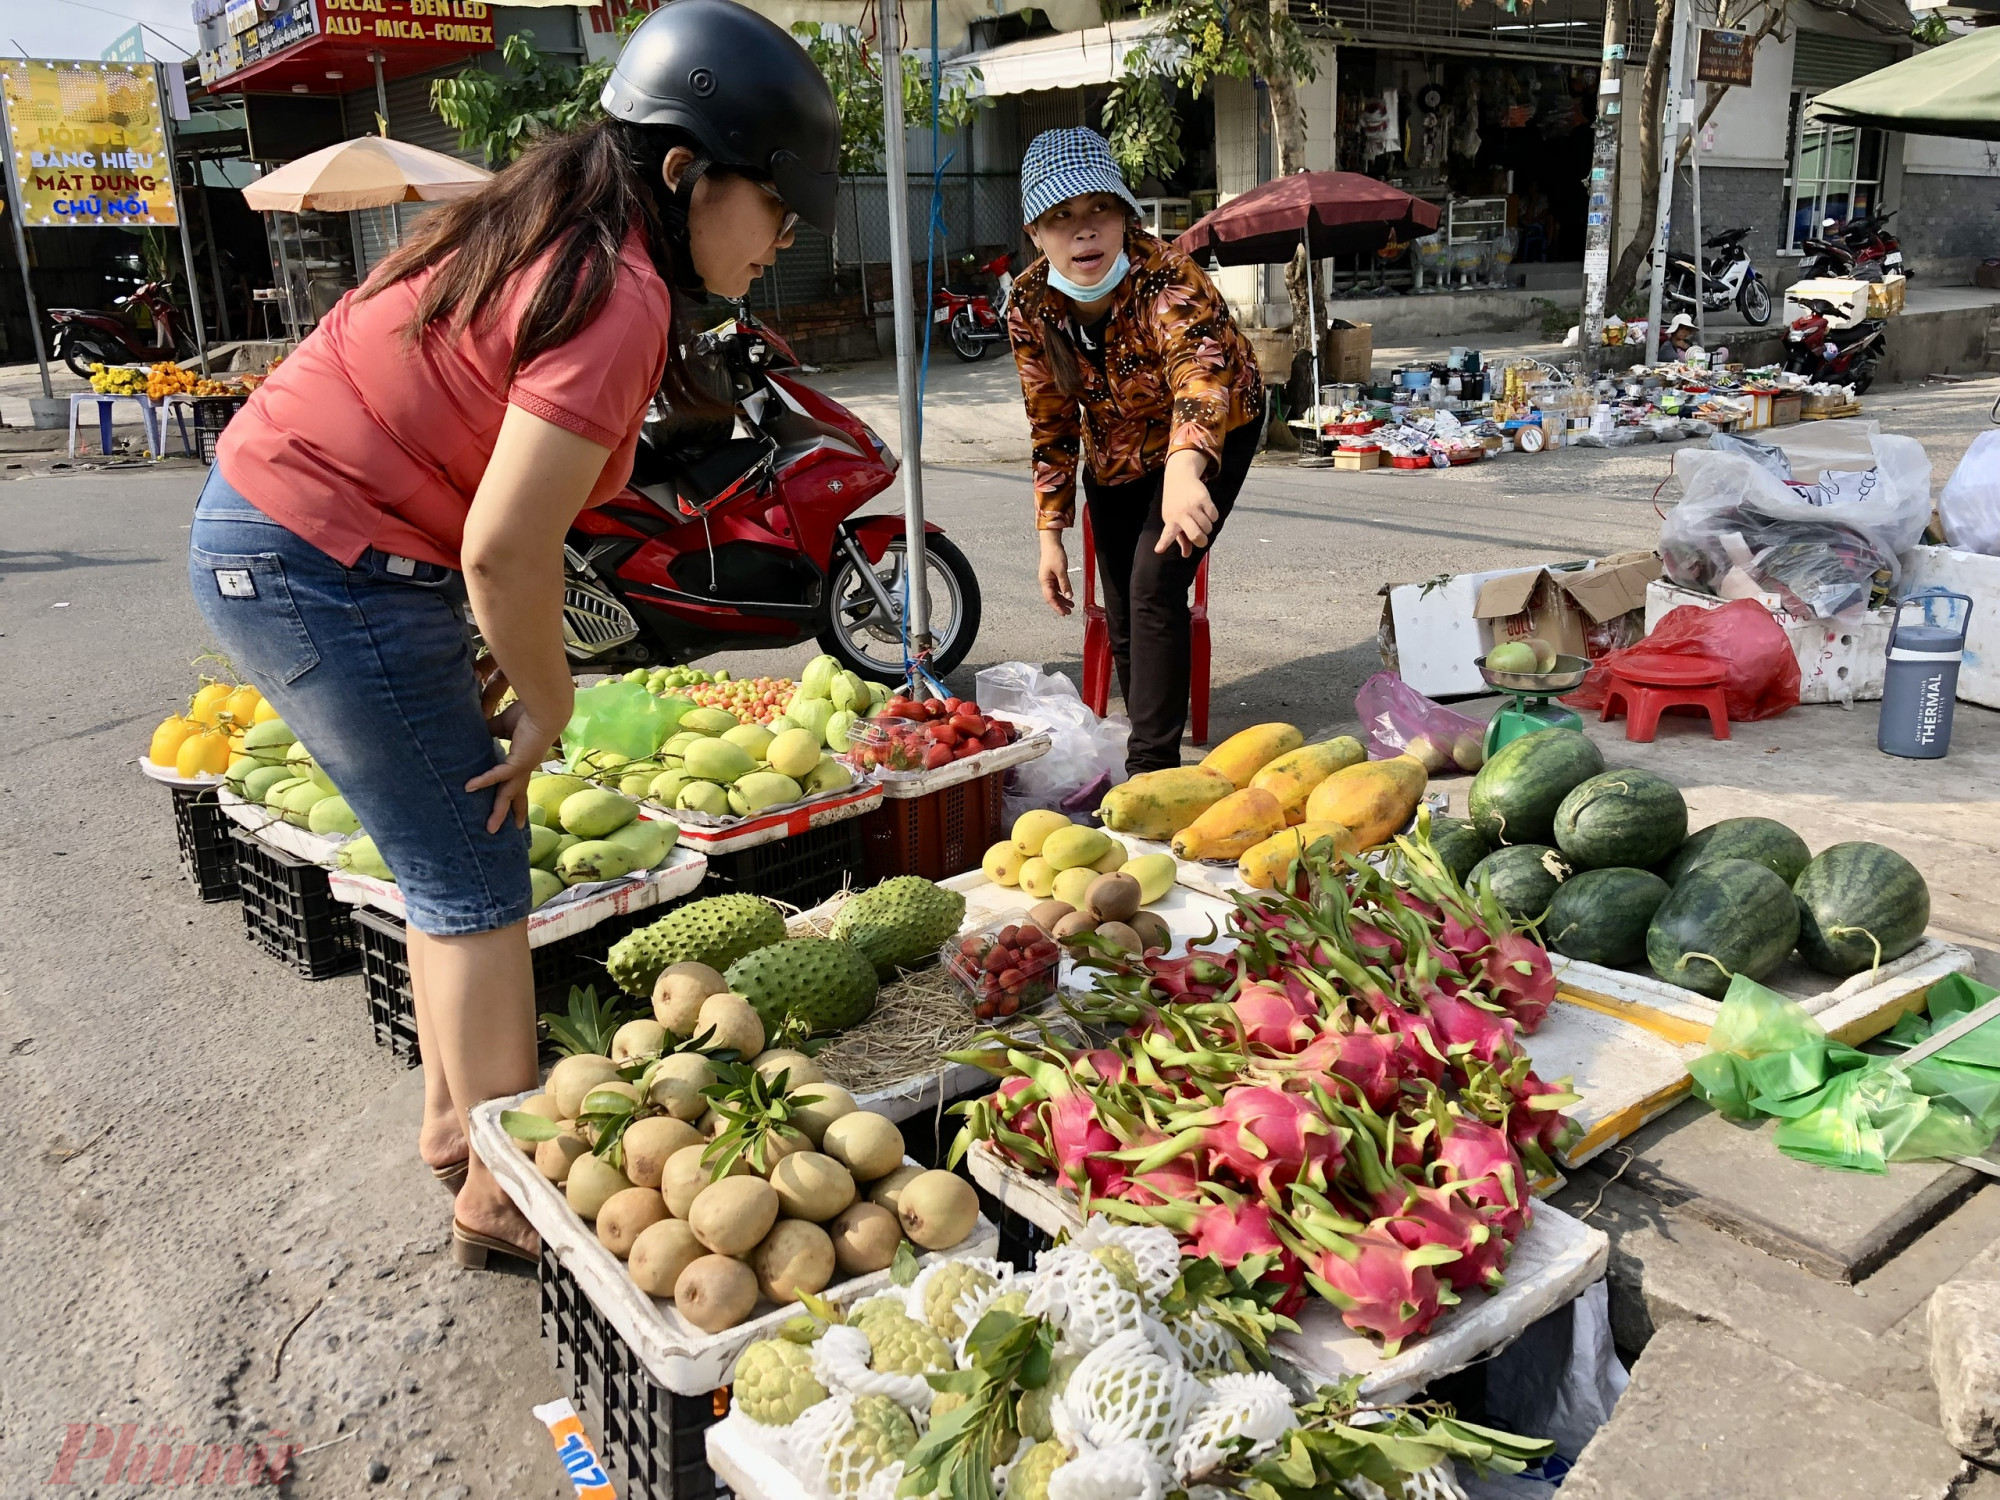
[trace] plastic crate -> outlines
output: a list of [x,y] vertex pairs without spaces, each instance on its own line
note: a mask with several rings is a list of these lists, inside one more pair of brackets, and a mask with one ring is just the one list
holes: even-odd
[[857,820],[864,845],[863,868],[870,883],[899,875],[915,875],[936,881],[979,868],[986,850],[1003,836],[1003,769],[976,779],[913,798],[889,798],[878,808]]
[[222,431],[233,417],[248,401],[248,395],[240,396],[201,397],[194,399],[192,403],[194,415],[193,432],[198,455],[204,463],[213,463],[216,443]]
[[199,789],[172,787],[171,794],[181,865],[203,902],[237,899],[240,893],[236,851],[229,838],[230,823],[221,810],[213,787]]
[[709,866],[701,892],[703,896],[739,892],[754,894],[802,908],[815,906],[855,881],[864,861],[862,826],[872,815],[841,820],[753,847],[708,856]]
[[657,1384],[589,1301],[556,1256],[544,1246],[539,1263],[541,1330],[549,1344],[556,1370],[566,1381],[572,1401],[602,1433],[603,1462],[626,1500],[712,1500],[722,1492],[706,1459],[705,1433],[729,1410],[727,1389],[698,1396],[681,1396]]
[[330,978],[353,970],[361,959],[348,904],[333,898],[326,869],[263,844],[233,824],[228,833],[234,844],[246,932],[253,942],[309,980]]

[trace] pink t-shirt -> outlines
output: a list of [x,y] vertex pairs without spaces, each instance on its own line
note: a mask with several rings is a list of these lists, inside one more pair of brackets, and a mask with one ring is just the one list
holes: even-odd
[[370,547],[458,569],[465,518],[494,449],[505,409],[513,405],[612,450],[587,504],[598,505],[625,487],[648,404],[661,383],[669,341],[669,293],[635,233],[623,247],[612,292],[596,317],[569,341],[541,353],[504,382],[520,314],[546,263],[539,261],[518,276],[492,319],[455,336],[437,327],[414,346],[403,339],[427,272],[362,301],[351,291],[253,395],[224,431],[217,452],[227,480],[262,512],[349,567]]

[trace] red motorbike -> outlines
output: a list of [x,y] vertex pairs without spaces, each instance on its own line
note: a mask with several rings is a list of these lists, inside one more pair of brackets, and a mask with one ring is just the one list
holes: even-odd
[[[196,347],[181,322],[181,315],[164,284],[154,281],[143,284],[127,296],[116,299],[111,311],[64,308],[47,309],[52,327],[52,354],[80,378],[88,379],[92,362],[110,365],[178,360],[194,356]],[[129,308],[144,307],[150,316],[151,328],[141,330]]]
[[1793,321],[1787,331],[1783,368],[1789,372],[1806,375],[1816,383],[1852,386],[1857,395],[1865,392],[1873,382],[1876,363],[1886,352],[1884,324],[1878,320],[1865,320],[1850,328],[1833,328],[1831,319],[1838,309],[1828,301],[1811,297],[1801,299],[1809,314]]
[[997,306],[987,294],[957,292],[942,284],[933,290],[931,317],[934,323],[943,325],[953,352],[963,363],[980,361],[991,344],[1007,340],[1005,322],[1011,291],[1011,253],[1006,253],[973,268],[980,273],[993,277],[998,282],[999,300]]
[[[790,348],[746,313],[697,338],[690,360],[709,387],[733,406],[732,420],[689,422],[656,401],[638,447],[631,486],[601,507],[581,511],[566,539],[565,632],[569,659],[582,671],[681,664],[723,651],[779,648],[812,639],[856,674],[889,684],[905,680],[902,623],[909,579],[903,518],[899,514],[853,515],[892,483],[898,462],[875,432],[836,402],[780,371],[798,366]],[[933,674],[943,676],[965,659],[978,633],[982,606],[971,564],[934,524],[925,537]]]

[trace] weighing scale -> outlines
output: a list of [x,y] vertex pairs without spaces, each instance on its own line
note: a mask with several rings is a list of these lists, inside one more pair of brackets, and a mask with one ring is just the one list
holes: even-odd
[[1576,690],[1587,674],[1590,663],[1584,658],[1560,654],[1548,673],[1495,672],[1487,668],[1484,656],[1474,661],[1486,683],[1511,696],[1512,702],[1500,708],[1489,722],[1484,739],[1484,755],[1489,759],[1509,742],[1547,728],[1562,728],[1581,731],[1584,724],[1579,714],[1555,701],[1563,694]]

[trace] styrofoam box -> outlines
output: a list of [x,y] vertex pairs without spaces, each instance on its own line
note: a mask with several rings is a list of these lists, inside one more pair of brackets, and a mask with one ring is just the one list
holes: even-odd
[[1945,588],[1971,597],[1973,606],[1955,693],[1959,700],[1991,708],[2000,708],[2000,558],[1941,546],[1918,545],[1907,557],[1903,589],[1905,596],[1928,588]]
[[[1823,619],[1796,621],[1778,612],[1772,612],[1790,641],[1801,671],[1801,703],[1850,703],[1879,700],[1882,695],[1886,655],[1892,612],[1881,608],[1855,620]],[[1686,604],[1710,610],[1730,601],[1677,586],[1661,579],[1648,584],[1644,625],[1649,636],[1670,611]],[[1995,677],[1996,692],[2000,692],[2000,676]]]
[[1870,282],[1849,278],[1813,278],[1794,283],[1785,293],[1784,319],[1787,324],[1812,314],[1798,299],[1808,297],[1832,304],[1834,311],[1829,317],[1829,326],[1838,329],[1852,328],[1868,317]]

